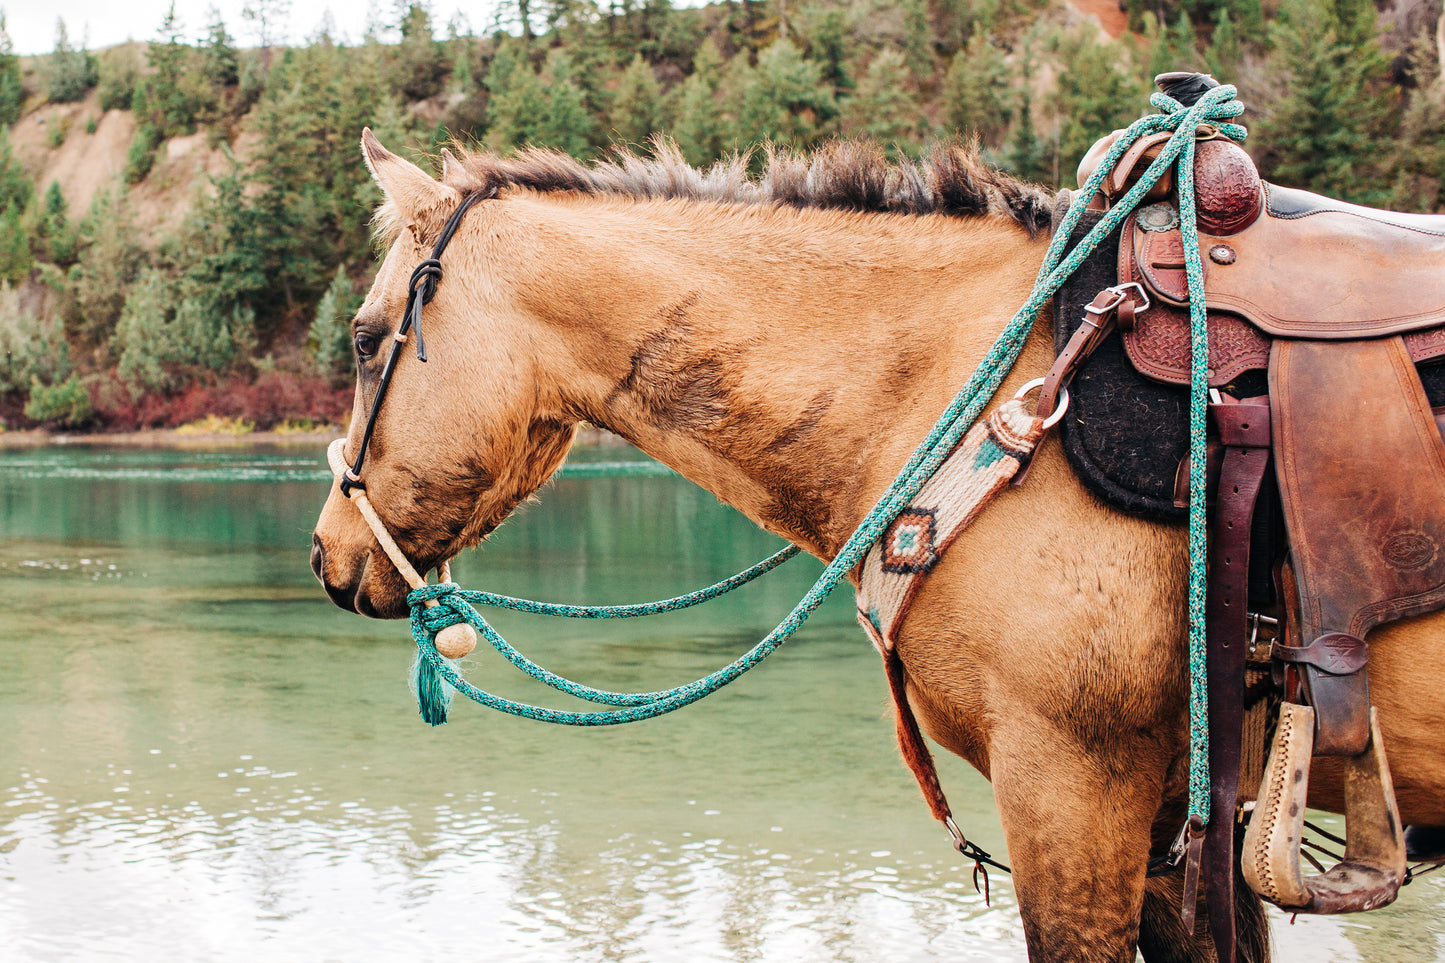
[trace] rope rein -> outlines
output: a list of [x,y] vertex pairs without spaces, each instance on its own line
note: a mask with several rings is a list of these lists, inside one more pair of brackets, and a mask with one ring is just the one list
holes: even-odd
[[[466,209],[483,195],[469,195],[454,214],[431,256],[413,275],[406,313],[387,362],[354,465],[347,465],[344,438],[332,442],[327,457],[344,495],[354,502],[386,553],[410,587],[411,630],[418,653],[414,673],[421,715],[432,726],[445,723],[454,690],[485,706],[525,718],[576,726],[612,725],[649,719],[692,703],[728,684],[766,658],[793,635],[864,556],[975,423],[1017,359],[1041,309],[1103,239],[1119,225],[1170,167],[1176,167],[1181,226],[1189,287],[1193,355],[1190,403],[1191,472],[1189,605],[1190,743],[1189,818],[1202,826],[1209,819],[1209,769],[1204,659],[1205,565],[1205,427],[1208,349],[1203,284],[1196,229],[1193,171],[1195,141],[1199,127],[1209,125],[1236,141],[1245,139],[1245,128],[1231,122],[1243,109],[1232,85],[1211,88],[1190,108],[1159,92],[1149,100],[1160,112],[1137,120],[1118,138],[1083,185],[1055,231],[1031,293],[890,486],[791,612],[746,654],[718,671],[688,684],[651,692],[623,693],[600,690],[562,678],[521,655],[482,618],[475,605],[572,618],[632,618],[686,608],[723,595],[760,576],[800,553],[793,545],[727,579],[677,598],[629,605],[589,606],[562,605],[461,590],[443,563],[439,583],[429,585],[404,556],[371,505],[359,475],[385,391],[408,329],[416,331],[419,356],[425,361],[420,328],[422,306],[431,300],[441,276],[440,256]],[[558,710],[509,700],[474,687],[458,672],[458,661],[442,653],[468,653],[477,633],[524,673],[568,695],[611,708],[591,711]],[[1063,251],[1088,202],[1121,157],[1139,138],[1167,131],[1173,134],[1137,182],[1066,256]]]

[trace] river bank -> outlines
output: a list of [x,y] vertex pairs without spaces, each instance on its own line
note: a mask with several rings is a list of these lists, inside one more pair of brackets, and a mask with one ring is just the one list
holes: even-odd
[[[176,429],[155,429],[131,432],[100,433],[88,432],[59,432],[42,429],[0,431],[0,450],[70,446],[100,445],[151,448],[205,448],[260,445],[323,447],[345,432],[338,429],[310,431],[199,432]],[[604,429],[587,426],[579,429],[575,445],[589,447],[624,447],[629,443]]]

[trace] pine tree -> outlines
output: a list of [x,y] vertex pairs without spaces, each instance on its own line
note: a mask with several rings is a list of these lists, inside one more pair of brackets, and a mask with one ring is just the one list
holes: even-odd
[[126,296],[140,269],[144,253],[137,244],[125,190],[116,185],[95,195],[80,228],[81,253],[77,263],[69,270],[67,286],[70,294],[65,326],[81,346],[92,349],[103,358],[126,300]]
[[942,119],[947,127],[968,136],[976,134],[982,144],[988,147],[999,147],[1013,117],[1015,93],[1011,90],[1009,70],[1004,54],[993,42],[991,37],[977,32],[966,47],[955,55],[944,80],[942,95]]
[[722,77],[723,59],[710,37],[703,44],[694,58],[694,72],[675,90],[671,99],[671,134],[689,164],[701,166],[713,161],[721,154],[726,139],[727,121],[720,115],[718,90]]
[[848,68],[852,44],[845,10],[833,6],[809,5],[799,10],[797,36],[808,58],[819,65],[822,80],[833,88],[836,95],[841,95],[854,87],[853,71]]
[[525,57],[526,47],[514,40],[505,37],[499,45],[485,82],[491,94],[489,105],[490,123],[486,141],[492,149],[503,151],[522,146],[530,141],[535,142],[539,127],[538,121],[548,107],[538,75]]
[[63,381],[72,371],[69,352],[61,327],[53,317],[37,316],[25,308],[19,287],[0,281],[0,396],[24,391],[35,381],[51,384]]
[[99,58],[98,83],[98,97],[101,110],[131,110],[133,102],[141,74],[140,56],[132,43],[109,49]]
[[925,82],[932,78],[934,70],[934,57],[932,45],[933,30],[929,18],[928,0],[901,0],[898,7],[903,19],[903,54],[909,70],[917,82]]
[[1271,180],[1361,203],[1383,203],[1388,199],[1383,167],[1394,138],[1396,121],[1391,104],[1392,90],[1388,82],[1389,63],[1381,49],[1375,31],[1376,14],[1371,0],[1285,0],[1269,33],[1276,52],[1269,63],[1275,75],[1269,87],[1280,94],[1263,108],[1251,141],[1262,145],[1261,172]]
[[24,97],[21,67],[19,57],[14,54],[12,40],[7,30],[4,12],[0,9],[0,128],[7,127],[19,119]]
[[1391,208],[1409,211],[1436,212],[1445,206],[1445,87],[1434,36],[1425,35],[1418,38],[1409,51],[1409,65],[1416,87],[1401,122],[1399,149],[1394,155]]
[[42,71],[47,97],[53,104],[79,101],[98,80],[96,59],[82,47],[78,49],[71,46],[63,19],[57,19],[56,42],[55,51],[43,62]]
[[15,284],[27,279],[34,262],[25,231],[19,207],[11,202],[0,215],[0,279]]
[[220,87],[230,87],[239,83],[240,73],[238,54],[218,10],[212,8],[213,21],[208,28],[206,42],[202,52],[202,61],[204,73],[213,85]]
[[113,349],[118,357],[117,371],[124,382],[131,386],[132,395],[137,397],[146,390],[163,391],[173,386],[174,380],[168,369],[173,360],[174,350],[171,339],[169,306],[174,303],[173,292],[165,274],[153,267],[146,267],[126,296],[115,332]]
[[704,40],[692,60],[692,72],[668,97],[668,107],[670,132],[684,158],[694,165],[705,165],[721,155],[727,131],[727,121],[721,115],[718,88],[722,81],[722,57],[711,37]]
[[35,250],[43,259],[57,265],[66,266],[74,262],[77,248],[77,238],[73,227],[68,220],[68,205],[57,181],[51,181],[45,193],[37,222],[37,242]]
[[33,196],[34,188],[29,176],[19,161],[13,155],[10,139],[7,131],[0,129],[0,209],[12,205],[18,210],[23,210],[30,202]]
[[1077,162],[1101,134],[1127,126],[1139,117],[1146,106],[1149,80],[1125,71],[1120,50],[1113,41],[1100,42],[1092,28],[1074,29],[1058,38],[1058,56],[1065,66],[1060,75],[1067,81],[1056,87],[1049,102],[1057,119],[1058,129],[1050,163],[1056,179],[1072,185]]
[[661,111],[662,91],[651,66],[638,53],[623,73],[614,98],[609,119],[613,131],[620,142],[639,144],[645,142],[649,135],[661,126]]
[[201,79],[192,62],[195,51],[182,39],[184,29],[173,0],[157,32],[157,39],[148,43],[148,58],[152,72],[145,82],[145,103],[149,116],[145,118],[155,129],[157,142],[172,135],[193,131],[197,116],[204,107],[206,98],[200,91]]
[[844,133],[862,133],[884,145],[891,153],[915,151],[924,126],[924,118],[916,98],[911,92],[912,72],[902,53],[892,48],[884,48],[873,58],[854,96],[846,103],[844,117]]
[[452,61],[447,46],[436,40],[427,6],[421,2],[412,2],[405,7],[399,26],[402,41],[395,47],[395,65],[392,85],[406,100],[422,100],[433,96],[441,91],[452,70]]
[[546,106],[535,132],[535,142],[539,145],[558,148],[576,157],[582,157],[594,147],[593,122],[585,104],[585,95],[576,82],[572,63],[561,47],[549,53],[546,67],[539,81],[545,93]]
[[737,71],[737,79],[741,81],[737,106],[736,137],[741,142],[767,141],[799,147],[811,146],[828,133],[837,110],[834,94],[823,82],[818,65],[804,59],[799,50],[788,41],[778,40],[760,54],[755,68]]
[[1208,71],[1223,83],[1232,83],[1239,74],[1243,61],[1243,48],[1239,31],[1227,7],[1221,7],[1217,13],[1212,36],[1204,55]]
[[354,372],[354,353],[352,348],[350,319],[360,305],[360,300],[355,294],[345,264],[339,266],[332,282],[319,302],[309,333],[308,340],[314,362],[321,374],[336,383],[341,383]]

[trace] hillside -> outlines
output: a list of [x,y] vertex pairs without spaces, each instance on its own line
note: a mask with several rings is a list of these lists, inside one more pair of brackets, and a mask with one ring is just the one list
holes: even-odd
[[61,39],[49,57],[16,59],[0,36],[0,426],[123,429],[172,426],[213,414],[264,425],[330,422],[347,416],[351,357],[347,324],[373,269],[366,222],[377,198],[356,152],[360,128],[370,124],[391,147],[425,158],[452,138],[500,151],[543,143],[585,158],[665,132],[696,165],[764,140],[805,149],[832,137],[868,137],[903,155],[941,138],[974,136],[987,160],[1029,180],[1069,186],[1078,159],[1093,139],[1147,111],[1148,78],[1164,69],[1206,69],[1238,85],[1248,105],[1249,148],[1268,176],[1352,200],[1426,211],[1445,207],[1445,90],[1440,79],[1439,0],[1401,0],[1380,15],[1368,0],[1053,0],[744,0],[676,10],[665,0],[601,7],[589,0],[504,5],[510,20],[486,36],[434,24],[425,4],[413,4],[350,47],[319,33],[306,47],[239,50],[221,21],[192,38],[167,18],[151,41],[89,53]]

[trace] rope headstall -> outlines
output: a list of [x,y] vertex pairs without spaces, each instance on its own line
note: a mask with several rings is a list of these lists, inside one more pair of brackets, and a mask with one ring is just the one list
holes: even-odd
[[[422,329],[423,308],[434,299],[443,272],[441,258],[467,212],[479,201],[496,197],[497,189],[493,187],[466,195],[449,217],[432,249],[431,256],[418,264],[409,278],[407,301],[371,403],[361,442],[354,461],[348,464],[345,454],[345,438],[336,439],[328,446],[327,457],[341,494],[355,505],[388,558],[413,592],[427,586],[426,581],[405,556],[371,504],[361,473],[380,412],[401,354],[407,343],[414,338],[417,359],[424,364],[428,360]],[[442,628],[435,636],[435,648],[445,658],[460,659],[476,648],[477,631],[463,620]],[[442,562],[439,568],[440,582],[451,583],[449,562]],[[429,609],[441,604],[433,598],[423,602]]]

